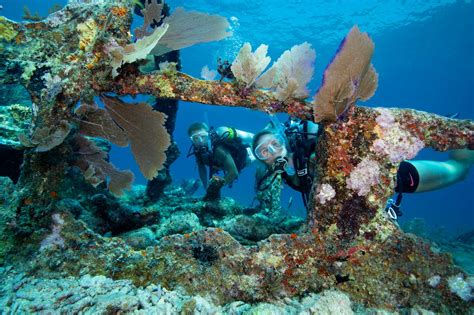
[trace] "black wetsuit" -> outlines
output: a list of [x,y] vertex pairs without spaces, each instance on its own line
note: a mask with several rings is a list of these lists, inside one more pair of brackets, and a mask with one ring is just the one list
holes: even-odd
[[397,174],[397,185],[395,191],[405,193],[411,193],[415,192],[418,186],[419,182],[419,174],[417,170],[414,165],[407,161],[402,161],[398,169]]

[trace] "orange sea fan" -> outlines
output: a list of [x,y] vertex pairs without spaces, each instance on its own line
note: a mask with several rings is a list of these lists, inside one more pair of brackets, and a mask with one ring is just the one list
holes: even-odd
[[146,103],[127,104],[116,98],[103,96],[101,99],[104,103],[107,110],[114,122],[121,128],[128,138],[130,142],[132,152],[142,174],[149,180],[153,179],[163,167],[166,157],[165,151],[170,146],[170,137],[164,126],[166,119],[166,115],[158,111],[154,111],[150,105]]
[[121,147],[126,147],[130,141],[125,133],[113,120],[107,111],[99,108],[95,103],[91,104],[84,103],[75,110],[75,114],[82,118],[81,119],[79,133],[92,137],[99,137],[107,140]]
[[317,123],[324,120],[330,121],[334,121],[359,99],[366,100],[372,96],[377,88],[378,76],[370,62],[374,49],[374,45],[367,33],[361,33],[357,26],[354,26],[346,37],[342,42],[333,60],[328,66],[324,73],[322,84],[314,98],[313,102],[314,108],[314,118]]
[[226,18],[216,15],[211,15],[204,13],[193,11],[188,11],[179,7],[168,17],[164,19],[164,23],[169,24],[169,29],[161,39],[151,53],[157,55],[161,55],[170,51],[182,49],[196,44],[220,40],[232,35],[232,32],[226,30],[230,27]]
[[76,166],[80,168],[84,176],[85,180],[95,187],[109,178],[108,189],[114,194],[118,196],[123,195],[123,190],[132,188],[130,187],[134,179],[133,173],[127,170],[123,171],[117,169],[110,162],[106,161],[107,154],[90,140],[80,135],[76,135],[75,142],[79,149],[78,153],[79,157],[76,162]]

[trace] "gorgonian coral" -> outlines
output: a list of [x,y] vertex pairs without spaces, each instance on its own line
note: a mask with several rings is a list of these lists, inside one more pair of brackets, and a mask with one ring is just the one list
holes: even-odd
[[229,24],[225,18],[220,16],[207,14],[199,12],[187,11],[182,8],[177,8],[170,17],[165,17],[159,27],[156,27],[152,33],[150,29],[153,24],[157,24],[162,20],[161,11],[163,7],[161,4],[147,4],[145,9],[141,10],[144,14],[145,20],[143,26],[135,30],[137,35],[138,40],[134,43],[122,47],[112,38],[104,48],[111,58],[112,72],[113,77],[119,75],[117,71],[124,63],[131,63],[138,60],[144,59],[150,54],[158,56],[174,50],[178,50],[187,47],[200,43],[220,40],[233,34],[227,31]]
[[206,64],[201,70],[201,78],[205,79],[206,80],[214,80],[217,75],[217,71],[215,70],[210,70],[208,66]]
[[29,137],[23,133],[18,134],[18,138],[22,145],[26,147],[34,147],[36,152],[44,152],[48,151],[57,146],[63,143],[64,139],[68,136],[73,126],[65,120],[60,120],[57,126],[47,127],[43,127],[35,129]]
[[324,120],[334,121],[359,99],[366,100],[373,95],[377,87],[378,77],[373,66],[370,63],[374,48],[374,44],[366,33],[361,33],[355,25],[346,37],[342,42],[335,56],[324,72],[323,81],[313,101],[314,109],[314,118],[317,123]]
[[250,43],[245,43],[241,48],[237,56],[233,62],[231,68],[233,74],[239,83],[241,85],[246,88],[250,87],[254,84],[256,80],[269,64],[271,60],[267,55],[268,46],[263,44],[258,47],[255,52],[252,52],[252,48]]
[[102,150],[90,140],[82,136],[78,135],[73,139],[78,149],[77,153],[76,165],[82,172],[86,181],[95,187],[108,179],[109,180],[107,184],[109,190],[114,194],[118,196],[122,195],[124,190],[132,188],[130,187],[134,179],[133,173],[129,171],[121,171],[116,169],[114,165],[107,161],[107,153]]
[[153,179],[162,168],[166,158],[165,152],[170,144],[170,137],[163,125],[166,119],[166,115],[157,111],[153,111],[152,107],[145,103],[127,104],[116,98],[104,96],[100,99],[104,102],[106,110],[99,109],[96,105],[79,107],[75,114],[81,115],[80,133],[88,136],[101,137],[110,141],[119,146],[126,146],[130,143],[132,152],[143,175],[148,179]]
[[149,35],[153,32],[149,29],[151,29],[153,24],[160,22],[163,17],[162,12],[165,3],[158,3],[154,1],[148,2],[150,1],[145,1],[145,7],[141,11],[144,18],[144,21],[142,26],[134,30],[135,35],[138,39]]
[[112,49],[108,49],[110,56],[112,56],[111,64],[112,66],[112,74],[114,77],[118,75],[117,69],[119,69],[123,64],[127,63],[131,63],[138,60],[145,59],[156,46],[168,29],[169,24],[164,24],[157,28],[156,27],[152,34],[141,38],[135,43],[127,45],[124,47],[118,46]]
[[316,57],[316,53],[309,43],[305,42],[302,44],[293,46],[290,50],[286,50],[272,66],[269,70],[264,73],[257,81],[257,87],[261,87],[270,89],[274,92],[277,99],[283,102],[290,98],[306,98],[309,94],[307,86],[313,75],[314,69],[314,62]]
[[212,15],[200,12],[192,11],[187,11],[182,8],[178,8],[168,17],[164,18],[163,23],[169,24],[169,29],[152,51],[152,55],[162,55],[171,51],[189,47],[195,44],[221,40],[232,35],[232,32],[227,31],[230,26],[226,18],[218,15]]

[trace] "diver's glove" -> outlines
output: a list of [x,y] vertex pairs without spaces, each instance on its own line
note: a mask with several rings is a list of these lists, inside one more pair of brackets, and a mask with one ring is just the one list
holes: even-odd
[[210,181],[207,189],[206,194],[204,197],[204,201],[214,201],[220,199],[220,191],[222,187],[223,187],[225,183],[224,179],[218,176],[213,176]]

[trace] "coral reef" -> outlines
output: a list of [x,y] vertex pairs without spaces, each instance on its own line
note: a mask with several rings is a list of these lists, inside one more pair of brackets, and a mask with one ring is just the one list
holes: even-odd
[[[154,246],[150,246],[143,250],[133,250],[118,238],[102,238],[84,228],[84,224],[65,214],[65,222],[61,231],[65,246],[48,249],[33,258],[29,264],[34,265],[36,277],[55,277],[67,274],[78,276],[86,274],[103,275],[117,279],[130,279],[137,286],[148,286],[158,279],[163,287],[174,290],[180,288],[193,295],[204,295],[213,292],[209,298],[215,303],[221,305],[238,301],[254,303],[300,296],[307,292],[319,292],[329,288],[336,288],[350,295],[352,301],[366,306],[393,309],[398,305],[413,307],[417,305],[438,312],[465,312],[469,307],[456,295],[451,293],[447,284],[450,278],[463,272],[451,265],[450,256],[432,253],[428,244],[416,238],[397,233],[384,243],[367,243],[339,252],[333,238],[303,234],[272,235],[268,239],[258,242],[256,247],[245,247],[220,228],[209,228],[182,235],[177,234],[164,237]],[[435,288],[426,282],[435,275],[440,277],[440,285]]]
[[[369,99],[377,87],[377,75],[370,62],[374,46],[368,35],[352,28],[324,75],[323,82],[312,103],[296,98],[305,84],[296,86],[289,74],[275,88],[299,93],[286,93],[284,103],[275,92],[256,89],[252,85],[268,63],[262,47],[252,74],[234,74],[241,83],[197,80],[171,67],[148,73],[139,72],[148,51],[158,54],[195,43],[226,37],[226,19],[180,10],[163,22],[170,25],[156,46],[153,33],[140,38],[143,47],[133,46],[138,56],[123,59],[131,45],[129,32],[132,21],[132,3],[124,0],[108,1],[73,2],[43,21],[19,24],[2,18],[0,26],[5,31],[0,39],[1,84],[23,84],[29,93],[33,104],[31,122],[20,141],[26,146],[20,178],[14,189],[8,180],[3,181],[9,188],[0,212],[1,257],[37,277],[101,275],[117,280],[128,279],[136,286],[148,287],[158,281],[163,288],[185,290],[188,295],[207,295],[216,304],[280,301],[335,288],[349,295],[351,302],[395,311],[416,306],[443,313],[468,313],[471,305],[465,298],[467,277],[461,269],[453,265],[450,256],[436,252],[423,240],[402,232],[387,217],[383,210],[394,189],[396,172],[400,161],[412,157],[424,146],[442,151],[463,148],[474,149],[474,123],[469,120],[457,120],[408,109],[376,109],[356,106],[356,101]],[[93,119],[86,120],[94,97],[114,92],[117,96],[144,94],[162,98],[218,105],[240,106],[272,113],[281,112],[320,122],[321,133],[317,145],[316,177],[306,225],[283,217],[258,213],[249,216],[233,201],[226,199],[213,202],[197,201],[181,192],[152,205],[124,203],[109,194],[103,182],[114,192],[120,193],[131,184],[132,173],[117,171],[107,160],[107,153],[81,134],[81,125],[88,121],[104,129],[92,135],[122,143],[125,139],[111,123],[118,124],[132,143],[148,149],[145,139],[149,134],[135,134],[127,127],[151,123],[153,116],[159,117],[159,153],[141,170],[151,178],[164,163],[164,152],[170,141],[163,131],[163,115],[137,105],[137,112],[129,110],[116,99],[104,98],[109,116],[92,106]],[[177,224],[165,232],[159,223],[190,219],[190,225]],[[193,28],[183,20],[205,16],[205,23]],[[53,233],[56,246],[46,246],[40,251],[42,241]],[[185,305],[187,310],[206,303],[196,298]],[[359,176],[361,168],[372,171],[369,182]],[[333,302],[339,295],[325,293],[319,299]],[[144,195],[133,192],[124,199],[145,200]],[[210,25],[218,25],[217,37],[208,37]],[[255,59],[249,46],[243,46],[246,58]],[[109,307],[126,308],[119,299]],[[190,28],[183,37],[176,36],[183,28]],[[51,300],[68,301],[69,297],[56,297]],[[75,166],[79,166],[84,175],[81,179]],[[433,277],[439,277],[438,285],[433,287]],[[341,297],[341,307],[348,304],[346,298]],[[130,288],[130,283],[121,282],[122,287]],[[298,84],[308,79],[305,73]],[[96,282],[111,282],[101,277]],[[85,107],[74,111],[79,103]],[[120,63],[112,66],[115,57]],[[91,283],[90,277],[80,280]]]
[[0,293],[0,306],[6,314],[39,312],[44,313],[85,313],[104,314],[114,312],[134,314],[147,314],[151,313],[160,314],[234,314],[238,315],[263,314],[354,314],[353,308],[361,312],[374,312],[378,311],[352,306],[348,296],[339,291],[331,290],[324,291],[320,294],[310,294],[300,299],[288,299],[280,303],[265,303],[251,304],[238,301],[222,306],[217,305],[204,297],[187,295],[179,291],[168,290],[160,285],[151,284],[146,287],[137,287],[127,280],[115,280],[101,276],[93,276],[86,274],[76,278],[72,277],[60,279],[35,278],[21,272],[17,272],[11,267],[0,267],[0,276],[4,281]]

